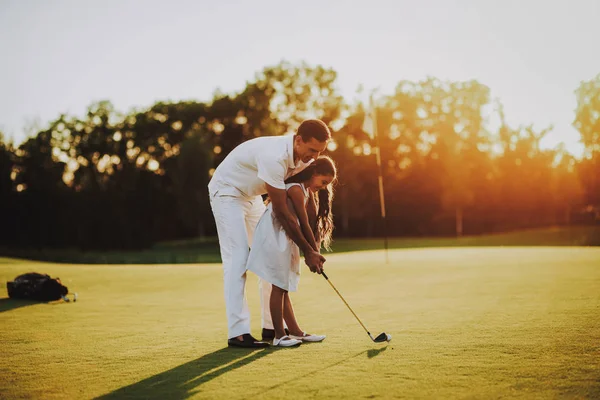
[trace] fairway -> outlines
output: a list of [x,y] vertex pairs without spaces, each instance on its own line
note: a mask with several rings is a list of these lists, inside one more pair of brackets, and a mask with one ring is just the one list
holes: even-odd
[[[248,351],[226,348],[226,325],[220,264],[138,265],[70,265],[0,259],[0,338],[3,346],[0,361],[0,398],[84,399],[89,398],[220,398],[233,399],[314,398],[538,398],[600,398],[600,247],[463,247],[392,250],[387,265],[382,251],[364,251],[329,255],[325,268],[331,280],[373,334],[384,331],[393,335],[391,344],[374,344],[324,279],[303,268],[299,292],[291,295],[301,327],[309,332],[329,335],[323,343],[306,344],[294,349]],[[6,299],[6,281],[31,270],[57,276],[80,297],[77,303],[34,304]],[[260,315],[256,277],[250,274],[247,289],[254,335],[260,333]]]

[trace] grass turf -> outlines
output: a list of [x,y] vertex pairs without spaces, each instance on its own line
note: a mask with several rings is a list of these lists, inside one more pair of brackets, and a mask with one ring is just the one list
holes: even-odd
[[[106,398],[231,398],[497,398],[507,396],[521,398],[599,398],[600,386],[600,248],[563,247],[463,248],[394,250],[387,265],[381,251],[329,255],[326,267],[330,278],[374,335],[384,331],[394,336],[390,345],[374,344],[324,280],[304,269],[299,292],[292,295],[299,321],[306,331],[327,334],[325,342],[292,349],[250,351],[226,348],[226,327],[220,265],[145,266],[141,265],[68,265],[0,259],[0,335],[2,346],[0,361],[0,398]],[[37,304],[6,299],[5,282],[28,270],[59,276],[79,297],[78,303]],[[255,335],[260,329],[259,303],[255,276],[249,275],[247,290]]]
[[[0,249],[0,256],[17,257],[27,259],[67,263],[100,264],[164,264],[197,263],[221,263],[217,238],[197,238],[192,239],[158,243],[151,248],[134,251],[88,251],[84,252],[74,249]],[[600,226],[572,226],[525,230],[503,233],[473,236],[455,237],[390,238],[387,246],[391,249],[443,247],[496,246],[600,246]],[[333,242],[333,253],[382,249],[384,245],[383,238],[368,239],[338,238]]]

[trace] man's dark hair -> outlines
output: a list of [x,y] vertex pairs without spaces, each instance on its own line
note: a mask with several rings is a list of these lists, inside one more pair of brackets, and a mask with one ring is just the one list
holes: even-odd
[[322,121],[318,119],[308,119],[301,123],[297,130],[297,135],[301,136],[301,137],[304,142],[308,142],[312,138],[313,138],[320,142],[325,142],[331,139],[331,133],[327,125]]

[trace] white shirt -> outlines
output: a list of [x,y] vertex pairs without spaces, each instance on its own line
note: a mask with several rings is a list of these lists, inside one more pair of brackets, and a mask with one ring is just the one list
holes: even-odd
[[293,144],[294,134],[284,136],[271,136],[255,138],[242,143],[232,150],[214,172],[208,186],[210,196],[214,196],[217,192],[221,194],[246,197],[253,197],[267,193],[266,184],[276,188],[286,190],[285,179],[300,172],[310,164],[300,161],[296,164],[294,163]]

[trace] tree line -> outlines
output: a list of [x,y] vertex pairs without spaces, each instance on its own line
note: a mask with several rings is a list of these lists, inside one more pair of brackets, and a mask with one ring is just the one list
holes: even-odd
[[[350,104],[341,96],[336,85],[337,73],[330,68],[285,62],[264,68],[237,94],[215,93],[211,102],[158,102],[148,109],[122,114],[107,100],[90,105],[84,117],[61,115],[19,146],[4,139],[0,132],[0,245],[7,247],[104,249],[133,249],[146,247],[160,241],[215,235],[214,222],[208,201],[207,184],[214,169],[235,146],[254,137],[291,133],[304,118],[320,118],[331,127],[334,139],[327,149],[339,167],[339,181],[335,189],[334,212],[337,236],[382,236],[384,226],[379,216],[377,169],[374,152],[375,141],[361,129],[366,109],[361,103]],[[537,130],[530,126],[511,127],[506,122],[502,106],[490,98],[490,88],[477,81],[449,82],[431,78],[416,82],[400,80],[393,94],[376,96],[379,136],[389,235],[402,236],[478,234],[533,227],[598,221],[600,201],[600,74],[576,88],[577,107],[572,117],[586,151],[580,160],[560,146],[553,149],[540,148],[540,141],[552,128]],[[495,105],[501,125],[492,132],[486,125],[484,108]]]

